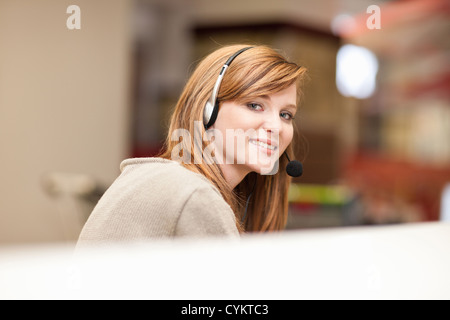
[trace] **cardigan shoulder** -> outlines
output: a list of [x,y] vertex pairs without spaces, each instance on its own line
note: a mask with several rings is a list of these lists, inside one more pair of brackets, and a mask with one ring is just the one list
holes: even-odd
[[190,236],[195,237],[213,235],[238,236],[234,214],[217,189],[203,176],[187,169],[177,162],[159,158],[138,158],[124,160],[120,166],[121,174],[104,194],[92,212],[81,233],[79,243],[102,243],[111,241],[134,240],[143,240],[155,238],[171,238],[179,236]]

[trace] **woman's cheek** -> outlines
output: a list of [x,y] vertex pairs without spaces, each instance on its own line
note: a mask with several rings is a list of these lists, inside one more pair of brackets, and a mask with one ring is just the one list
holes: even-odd
[[283,141],[282,142],[283,148],[283,152],[292,141],[293,137],[293,129],[292,124],[289,129],[286,133],[284,137],[282,137]]

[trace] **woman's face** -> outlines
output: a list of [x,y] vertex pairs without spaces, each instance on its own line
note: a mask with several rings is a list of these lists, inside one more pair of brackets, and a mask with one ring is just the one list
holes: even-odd
[[291,142],[293,137],[293,118],[297,111],[296,100],[296,85],[294,84],[278,93],[245,100],[223,102],[219,110],[218,117],[212,129],[220,131],[222,139],[217,139],[216,144],[219,150],[223,150],[223,160],[227,164],[235,165],[245,174],[253,171],[263,174],[275,174],[278,168],[274,168],[275,164]]

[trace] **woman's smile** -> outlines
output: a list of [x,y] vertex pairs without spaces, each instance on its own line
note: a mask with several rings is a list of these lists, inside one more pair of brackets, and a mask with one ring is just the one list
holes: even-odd
[[278,148],[278,146],[273,144],[273,142],[272,140],[260,139],[251,139],[250,138],[249,143],[255,146],[260,150],[268,154],[269,156],[275,153],[275,152]]

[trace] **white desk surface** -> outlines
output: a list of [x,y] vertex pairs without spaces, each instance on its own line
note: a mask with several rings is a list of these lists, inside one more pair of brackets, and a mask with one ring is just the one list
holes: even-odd
[[0,299],[192,299],[225,300],[305,299],[450,299],[450,223],[432,222],[426,223],[387,226],[288,231],[276,234],[245,236],[239,243],[219,240],[157,242],[140,244],[129,247],[114,247],[106,251],[92,250],[73,260],[73,246],[60,245],[0,247]]

